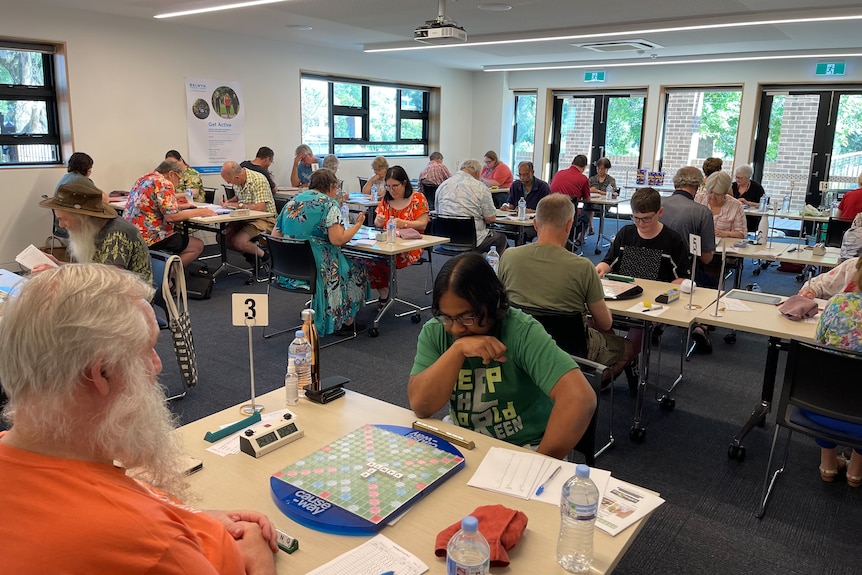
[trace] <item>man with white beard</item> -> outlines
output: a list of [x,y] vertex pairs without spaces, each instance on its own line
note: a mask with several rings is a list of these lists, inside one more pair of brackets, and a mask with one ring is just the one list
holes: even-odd
[[0,435],[0,538],[3,542],[3,573],[111,573],[159,575],[199,574],[274,575],[275,530],[265,515],[249,511],[199,511],[179,501],[186,489],[181,462],[184,455],[157,376],[162,364],[154,348],[159,333],[149,301],[154,289],[132,273],[103,265],[70,264],[36,274],[5,304],[0,325],[0,380],[9,400],[3,414],[12,427]]
[[116,210],[102,201],[102,192],[96,188],[76,183],[60,185],[53,196],[41,201],[39,205],[53,210],[59,225],[67,230],[69,235],[68,247],[74,261],[78,263],[100,263],[112,265],[135,272],[146,282],[152,283],[152,274],[148,247],[137,228],[132,224],[117,216]]

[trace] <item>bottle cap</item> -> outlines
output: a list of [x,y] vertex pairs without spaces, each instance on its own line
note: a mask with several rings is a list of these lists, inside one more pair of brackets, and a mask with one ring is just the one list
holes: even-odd
[[301,318],[304,322],[308,320],[313,321],[315,318],[315,311],[310,308],[306,308],[308,309],[303,309],[301,312]]
[[576,467],[576,476],[580,478],[589,478],[590,474],[590,469],[588,465],[584,464],[578,464]]
[[293,358],[289,358],[288,361],[288,366],[287,370],[289,374],[295,374],[296,372],[295,359]]
[[297,330],[295,333],[295,337],[297,338],[301,338],[305,336],[305,332],[302,330]]
[[476,517],[468,515],[463,518],[461,524],[462,529],[467,532],[476,532],[478,529],[478,521]]

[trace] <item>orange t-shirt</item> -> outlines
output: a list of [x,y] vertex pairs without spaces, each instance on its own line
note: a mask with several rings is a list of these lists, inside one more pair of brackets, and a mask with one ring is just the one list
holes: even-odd
[[126,475],[124,470],[111,465],[52,457],[22,450],[0,443],[0,539],[3,543],[2,570],[6,573],[49,573],[53,574],[108,573],[159,575],[245,574],[243,557],[236,543],[220,522],[207,515],[184,506]]

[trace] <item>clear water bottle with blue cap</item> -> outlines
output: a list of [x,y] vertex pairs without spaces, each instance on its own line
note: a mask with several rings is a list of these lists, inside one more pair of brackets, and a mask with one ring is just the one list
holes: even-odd
[[378,188],[376,183],[373,183],[371,189],[371,198],[374,203],[378,202]]
[[184,193],[186,201],[190,204],[194,204],[194,193],[192,189],[190,188],[186,188]]
[[350,224],[350,220],[349,216],[350,212],[349,208],[346,202],[341,204],[341,213],[344,227],[348,227]]
[[521,197],[518,202],[517,211],[517,220],[526,220],[526,202],[524,197]]
[[500,257],[497,251],[495,246],[491,246],[490,250],[486,255],[486,260],[493,269],[496,274],[498,270],[499,261]]
[[472,516],[467,516],[462,519],[461,528],[449,541],[447,547],[447,575],[484,575],[489,572],[490,560],[490,547],[487,541],[478,529],[478,520]]
[[593,545],[595,521],[599,502],[598,489],[589,477],[590,469],[585,463],[576,466],[576,474],[565,483],[562,489],[560,506],[561,516],[561,524],[557,549],[557,561],[567,571],[574,573],[588,572],[593,559]]

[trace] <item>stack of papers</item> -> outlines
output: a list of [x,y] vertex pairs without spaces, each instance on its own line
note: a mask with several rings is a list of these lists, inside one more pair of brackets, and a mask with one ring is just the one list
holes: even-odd
[[[559,506],[562,487],[575,474],[576,464],[558,460],[535,453],[492,447],[467,484],[471,486],[527,500],[535,500]],[[652,492],[612,477],[609,471],[593,467],[590,471],[590,478],[596,485],[601,497],[596,526],[613,537],[662,504],[664,500]],[[540,486],[544,487],[541,494],[536,494]],[[560,471],[553,475],[559,466]]]
[[428,567],[417,557],[402,547],[396,544],[383,535],[378,535],[354,549],[345,553],[322,566],[311,571],[306,575],[378,575],[388,573],[395,573],[399,575],[420,575],[428,571]]

